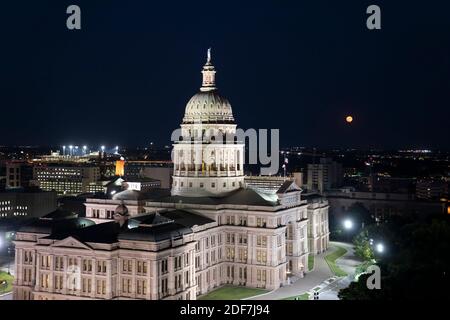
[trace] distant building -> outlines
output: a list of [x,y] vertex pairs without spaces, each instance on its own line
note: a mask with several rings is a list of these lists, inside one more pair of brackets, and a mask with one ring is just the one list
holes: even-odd
[[132,180],[138,178],[150,178],[154,179],[159,180],[161,184],[161,188],[170,189],[172,184],[173,164],[169,161],[127,161],[125,164],[125,180]]
[[340,187],[342,183],[343,173],[342,169],[342,165],[334,161],[330,158],[321,158],[318,164],[308,164],[307,169],[307,186],[308,190],[313,190],[322,193],[327,190],[334,188]]
[[141,177],[143,178],[136,178],[134,179],[130,178],[123,182],[122,184],[124,188],[125,189],[141,191],[145,192],[150,190],[153,189],[157,189],[161,188],[161,181],[156,179]]
[[87,192],[90,193],[103,193],[107,194],[113,192],[121,191],[124,180],[120,177],[117,176],[112,178],[107,179],[103,179],[88,183]]
[[57,204],[55,192],[51,192],[34,189],[12,189],[10,190],[0,191],[0,222],[2,218],[23,218],[40,217],[56,209]]
[[121,159],[117,160],[115,164],[115,175],[121,177],[125,175],[125,171],[124,169],[125,165],[125,161],[122,157]]
[[90,183],[99,181],[100,175],[100,170],[98,166],[82,165],[52,164],[47,165],[34,166],[34,179],[42,190],[55,190],[58,195],[75,195],[88,192]]
[[338,190],[331,190],[324,193],[330,205],[330,214],[338,216],[347,214],[352,206],[356,204],[361,204],[369,211],[374,218],[381,221],[388,218],[393,215],[427,214],[440,213],[445,209],[442,203],[436,202],[418,201],[413,194],[403,193],[388,193],[374,192],[356,191],[352,188],[343,188]]
[[30,182],[33,178],[33,167],[30,163],[22,161],[11,161],[6,163],[6,188],[16,188],[25,187],[25,188],[30,186]]
[[417,181],[416,186],[416,196],[418,199],[431,200],[439,200],[442,198],[448,198],[448,191],[449,187],[447,182],[443,180],[428,179],[426,180],[421,180]]
[[376,175],[371,175],[367,178],[368,186],[368,191],[382,193],[413,193],[413,187],[415,180],[414,178],[405,178],[385,176],[378,174]]

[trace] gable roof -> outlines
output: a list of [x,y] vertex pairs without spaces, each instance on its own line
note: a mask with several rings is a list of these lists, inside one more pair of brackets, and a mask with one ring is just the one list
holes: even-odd
[[57,241],[50,246],[55,247],[68,247],[82,249],[92,250],[91,248],[77,239],[72,236],[71,236],[59,241]]
[[172,210],[167,212],[161,213],[161,215],[169,219],[173,220],[177,223],[186,227],[190,228],[196,225],[202,225],[215,222],[215,220],[209,218],[204,216],[202,216],[193,212],[185,210]]
[[302,191],[302,190],[294,181],[288,180],[286,181],[285,181],[277,191],[276,193],[278,194],[282,194],[290,192],[293,192]]

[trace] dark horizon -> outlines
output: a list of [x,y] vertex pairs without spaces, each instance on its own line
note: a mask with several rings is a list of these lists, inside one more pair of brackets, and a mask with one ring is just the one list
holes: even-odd
[[[252,3],[203,3],[156,4],[139,1],[128,3],[121,1],[43,1],[28,3],[25,11],[21,2],[3,4],[6,15],[1,19],[4,48],[0,54],[4,65],[0,74],[0,103],[4,120],[0,129],[0,145],[51,145],[76,144],[134,146],[146,146],[152,141],[161,146],[170,145],[170,134],[181,123],[186,103],[200,88],[201,68],[205,61],[207,48],[211,47],[220,93],[230,100],[238,128],[280,128],[280,146],[299,146],[324,148],[407,149],[450,149],[450,127],[447,122],[450,117],[450,22],[447,17],[450,4],[442,2],[425,6],[418,2],[398,3],[364,1],[354,4],[319,0],[312,3],[293,3],[289,1],[260,1]],[[65,25],[66,7],[71,4],[80,5],[82,13],[82,31],[68,31]],[[378,4],[382,11],[382,30],[370,31],[365,27],[366,9],[369,4]],[[344,120],[350,113],[355,121],[349,125]]]

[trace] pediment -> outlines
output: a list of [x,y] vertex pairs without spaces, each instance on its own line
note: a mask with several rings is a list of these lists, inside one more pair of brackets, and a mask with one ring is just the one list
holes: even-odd
[[277,194],[285,194],[291,192],[300,192],[303,190],[293,181],[285,181],[282,186],[281,186],[277,192]]
[[74,248],[90,250],[93,250],[89,246],[71,236],[68,237],[62,240],[56,242],[51,246],[53,247],[57,247]]

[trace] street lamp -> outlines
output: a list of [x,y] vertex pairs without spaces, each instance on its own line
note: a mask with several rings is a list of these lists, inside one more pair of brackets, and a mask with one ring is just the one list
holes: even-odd
[[353,228],[353,223],[350,219],[346,219],[343,223],[345,229],[349,230]]
[[383,253],[384,251],[384,245],[382,243],[378,243],[376,246],[376,251],[379,253]]

